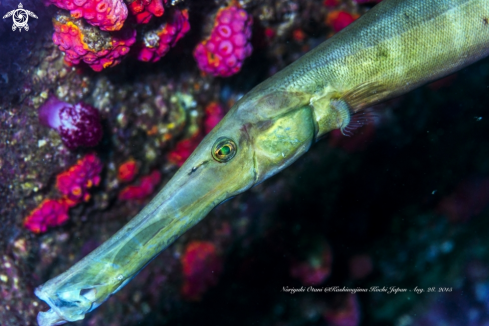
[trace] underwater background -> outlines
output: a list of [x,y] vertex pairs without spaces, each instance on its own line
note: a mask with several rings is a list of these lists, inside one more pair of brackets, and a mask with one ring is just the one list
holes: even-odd
[[[348,138],[336,130],[318,142],[292,166],[249,191],[221,205],[156,258],[114,296],[75,325],[375,325],[489,325],[489,115],[489,63],[486,59],[447,77],[371,109],[373,119]],[[33,294],[36,287],[63,272],[110,237],[141,210],[174,173],[201,140],[237,100],[257,84],[294,61],[368,11],[377,1],[244,0],[240,1],[203,0],[101,1],[102,5],[115,6],[116,17],[89,15],[93,10],[71,2],[26,0],[21,4],[39,17],[28,17],[28,29],[12,31],[12,17],[2,19],[0,27],[0,326],[36,325],[36,314],[49,308]],[[70,124],[66,128],[48,117],[51,111],[59,109],[59,101],[64,103]],[[0,1],[1,16],[20,7],[16,0]],[[219,37],[227,32],[234,42],[230,48]],[[72,131],[79,118],[87,129]],[[306,289],[293,294],[289,289]]]

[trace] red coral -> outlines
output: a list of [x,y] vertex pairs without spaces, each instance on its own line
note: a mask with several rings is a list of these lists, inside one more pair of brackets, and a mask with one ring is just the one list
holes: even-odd
[[[161,17],[164,12],[164,8],[162,0],[135,0],[133,1],[127,1],[129,2],[128,6],[131,13],[135,17],[137,24],[147,24],[153,16]],[[164,4],[166,4],[167,0],[164,0]]]
[[328,12],[326,23],[328,26],[332,27],[335,32],[339,32],[340,31],[349,25],[353,22],[359,17],[358,15],[354,15],[344,11],[333,11],[329,13]]
[[97,156],[93,153],[87,155],[66,171],[59,174],[56,179],[56,186],[60,192],[64,195],[67,200],[67,202],[71,207],[82,201],[88,201],[90,198],[89,190],[93,185],[97,186],[100,182],[100,174],[103,166]]
[[118,179],[123,182],[129,182],[133,180],[136,175],[138,171],[137,162],[133,159],[129,159],[129,160],[121,164],[118,169]]
[[56,200],[52,199],[45,199],[37,208],[33,210],[29,216],[25,219],[23,223],[24,227],[30,230],[35,233],[42,233],[46,232],[48,227],[53,227],[58,226],[66,222],[69,218],[68,213],[69,206],[67,202],[63,199]]
[[181,140],[177,143],[175,148],[168,154],[168,160],[172,163],[178,165],[176,166],[181,166],[197,147],[203,138],[201,134],[199,133],[190,138]]
[[338,0],[324,0],[323,4],[327,7],[334,7],[338,5]]
[[155,62],[161,59],[177,42],[179,40],[190,30],[190,25],[188,21],[188,10],[184,10],[180,11],[175,9],[172,12],[168,21],[155,30],[146,32],[143,37],[144,41],[138,44],[139,52],[137,56],[139,60],[149,62]]
[[215,102],[211,102],[210,104],[206,106],[205,111],[204,126],[204,130],[205,134],[208,134],[221,120],[224,117],[225,113],[223,109],[219,103]]
[[83,18],[90,24],[94,26],[98,26],[101,30],[108,31],[116,31],[121,29],[128,15],[128,11],[125,3],[121,0],[45,0],[46,5],[53,4],[59,8],[69,10],[72,17],[76,19]]
[[181,258],[183,270],[184,283],[181,290],[183,297],[189,300],[199,300],[209,287],[216,285],[218,281],[218,278],[222,270],[222,261],[214,244],[210,242],[202,241],[193,241],[187,245],[184,253]]
[[73,19],[63,13],[59,13],[53,20],[54,30],[53,41],[65,54],[65,62],[69,65],[78,64],[82,61],[89,65],[94,71],[100,71],[105,68],[114,66],[120,63],[121,59],[129,52],[130,46],[136,41],[136,31],[128,28],[113,33],[103,32],[92,26],[88,25],[79,19]]
[[159,171],[154,171],[149,175],[145,176],[141,178],[141,181],[139,185],[130,185],[124,188],[119,194],[119,200],[140,200],[146,198],[154,192],[154,188],[158,185],[161,179],[161,175]]
[[216,16],[213,28],[210,37],[198,44],[194,51],[194,55],[199,67],[203,72],[218,76],[227,77],[235,74],[240,71],[244,59],[250,55],[252,51],[252,47],[249,41],[251,36],[252,17],[245,11],[234,5],[219,9]]

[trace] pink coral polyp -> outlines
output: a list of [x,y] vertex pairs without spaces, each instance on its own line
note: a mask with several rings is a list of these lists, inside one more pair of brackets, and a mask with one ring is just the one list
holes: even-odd
[[129,28],[125,28],[117,32],[110,33],[101,31],[95,27],[88,25],[79,19],[73,19],[66,15],[60,13],[53,19],[53,23],[55,31],[52,38],[54,43],[65,53],[65,62],[69,65],[77,65],[82,61],[89,65],[93,70],[98,71],[117,65],[125,55],[129,54],[130,46],[134,44],[136,39],[136,31]]
[[164,7],[163,3],[167,4],[165,0],[162,3],[162,0],[134,0],[128,4],[129,10],[135,19],[138,24],[146,24],[150,21],[153,16],[160,17],[164,14]]
[[83,201],[88,201],[90,198],[89,189],[100,184],[100,175],[103,166],[97,156],[93,153],[87,155],[81,159],[73,166],[66,171],[59,174],[56,179],[56,186],[61,193],[65,196],[69,205],[73,206]]
[[46,5],[53,4],[59,8],[69,10],[72,17],[77,19],[80,18],[84,18],[90,25],[97,26],[102,30],[107,31],[116,31],[122,28],[128,14],[128,10],[123,0],[45,0]]
[[180,39],[191,29],[188,20],[188,10],[173,10],[168,21],[155,30],[147,32],[143,38],[145,40],[138,45],[139,51],[137,56],[139,60],[149,62],[155,62],[161,59],[177,42]]
[[194,51],[194,56],[200,69],[204,72],[217,76],[228,77],[240,71],[245,58],[251,55],[252,49],[250,42],[252,21],[252,17],[239,7],[231,5],[220,9],[217,14],[212,31],[209,38],[198,44]]
[[43,233],[47,231],[48,227],[53,227],[58,226],[66,222],[69,218],[68,213],[69,206],[66,201],[62,199],[58,200],[50,199],[46,199],[35,209],[31,213],[24,221],[23,226],[35,233]]

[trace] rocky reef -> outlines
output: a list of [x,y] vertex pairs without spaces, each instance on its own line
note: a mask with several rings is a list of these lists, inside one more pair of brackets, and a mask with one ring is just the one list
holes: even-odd
[[[489,230],[489,144],[487,116],[489,61],[485,60],[465,70],[374,108],[376,118],[347,137],[335,131],[319,142],[289,169],[214,209],[202,222],[179,238],[118,293],[76,325],[399,325],[482,325],[489,322],[489,244],[486,234]],[[26,1],[22,4],[40,17],[29,21],[29,32],[12,32],[10,19],[0,22],[0,264],[0,326],[36,325],[36,314],[48,306],[34,296],[34,288],[62,272],[100,245],[134,216],[169,179],[223,115],[246,92],[361,16],[379,1],[319,0],[100,1],[98,7],[81,5],[79,1]],[[18,2],[8,0],[1,3],[2,13],[17,8]],[[367,294],[355,289],[372,289]]]

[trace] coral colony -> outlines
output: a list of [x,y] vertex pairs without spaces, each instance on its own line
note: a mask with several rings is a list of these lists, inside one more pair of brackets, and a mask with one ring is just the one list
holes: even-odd
[[252,47],[249,42],[251,35],[252,17],[248,15],[245,11],[234,6],[230,6],[219,10],[216,16],[211,34],[207,39],[198,44],[194,52],[194,56],[200,69],[204,72],[217,76],[227,77],[239,72],[243,63],[244,59],[251,55]]
[[73,18],[63,13],[59,13],[53,20],[53,23],[55,31],[53,35],[53,42],[58,45],[61,51],[65,52],[65,62],[70,65],[76,65],[83,61],[95,71],[100,71],[106,68],[119,64],[124,56],[129,53],[130,46],[134,44],[136,40],[136,31],[129,28],[125,28],[120,31],[112,33],[100,31],[97,27],[88,24],[81,19]]
[[46,199],[24,219],[24,227],[35,233],[42,233],[46,232],[48,227],[53,227],[58,226],[66,222],[69,217],[68,212],[69,208],[73,207],[80,203],[89,201],[91,197],[89,191],[92,187],[98,186],[100,182],[100,174],[103,167],[100,161],[96,155],[92,153],[87,155],[81,159],[73,166],[57,175],[56,180],[56,187],[63,197],[59,199]]
[[53,4],[59,8],[69,10],[72,18],[77,19],[83,18],[91,25],[99,27],[102,31],[116,31],[121,29],[128,15],[128,11],[125,3],[121,0],[103,0],[99,1],[83,0],[76,0],[72,1],[68,0],[45,0],[46,5]]
[[155,62],[159,60],[168,53],[169,50],[191,29],[188,20],[188,10],[173,10],[167,22],[164,23],[155,30],[147,31],[143,36],[143,41],[136,46],[140,48],[137,56],[139,60],[149,62]]

